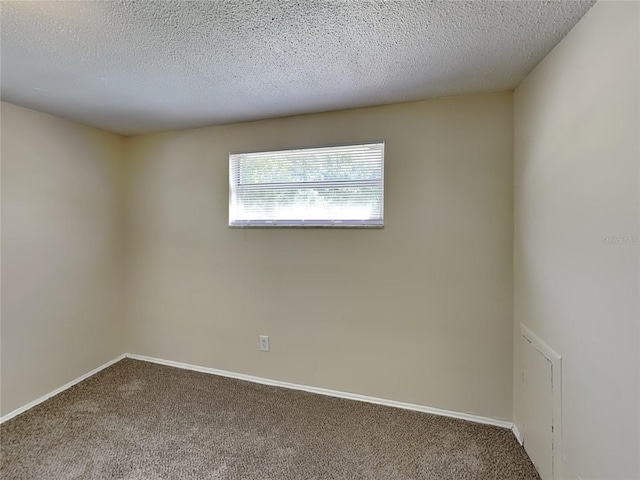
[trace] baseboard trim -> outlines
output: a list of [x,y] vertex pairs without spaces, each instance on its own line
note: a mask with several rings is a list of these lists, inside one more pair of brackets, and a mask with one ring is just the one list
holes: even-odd
[[1,417],[0,418],[0,424],[1,424],[21,414],[54,396],[64,391],[110,366],[127,357],[126,354],[122,354],[87,373],[44,395],[29,403],[10,412]]
[[511,428],[511,430],[514,435],[521,446],[523,446],[523,440],[522,436],[519,431],[516,425],[514,423]]
[[242,380],[265,385],[280,387],[328,396],[364,402],[415,411],[453,418],[510,429],[515,432],[513,423],[509,421],[467,413],[453,411],[374,397],[310,386],[291,383],[211,368],[135,354],[126,354],[127,358],[168,366],[226,377]]
[[516,426],[510,421],[461,412],[447,410],[426,406],[352,393],[298,384],[238,373],[217,369],[141,355],[127,353],[121,355],[56,389],[23,406],[16,409],[0,418],[1,424],[19,415],[105,369],[123,359],[128,358],[188,370],[227,377],[254,383],[303,391],[311,393],[386,406],[464,420],[476,423],[490,425],[510,429],[520,444],[522,444],[522,438]]

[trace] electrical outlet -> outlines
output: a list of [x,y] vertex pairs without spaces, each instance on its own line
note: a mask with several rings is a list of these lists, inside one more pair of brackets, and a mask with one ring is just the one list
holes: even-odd
[[269,336],[264,335],[260,335],[259,340],[260,338],[260,350],[263,351],[268,352],[270,351]]

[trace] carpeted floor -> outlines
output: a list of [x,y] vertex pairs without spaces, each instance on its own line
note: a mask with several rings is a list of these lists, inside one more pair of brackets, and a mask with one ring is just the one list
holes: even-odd
[[523,450],[508,430],[453,419],[273,387],[126,359],[0,426],[0,479],[207,479],[211,480],[322,479],[403,480],[416,479],[494,479],[524,480],[540,478]]

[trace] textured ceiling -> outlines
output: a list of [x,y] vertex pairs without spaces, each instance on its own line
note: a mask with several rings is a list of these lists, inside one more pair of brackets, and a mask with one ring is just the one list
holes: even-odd
[[423,99],[432,97],[513,89],[589,9],[593,1],[385,1],[343,0],[141,1],[30,2],[1,2],[1,92],[2,100],[124,134],[132,134]]

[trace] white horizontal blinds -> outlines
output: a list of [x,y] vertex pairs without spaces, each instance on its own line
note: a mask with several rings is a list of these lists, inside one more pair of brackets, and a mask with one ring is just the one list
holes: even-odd
[[301,226],[331,226],[379,226],[383,225],[384,142],[279,151],[230,154],[230,226]]

